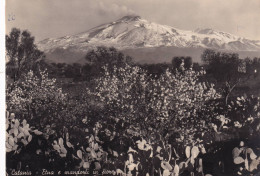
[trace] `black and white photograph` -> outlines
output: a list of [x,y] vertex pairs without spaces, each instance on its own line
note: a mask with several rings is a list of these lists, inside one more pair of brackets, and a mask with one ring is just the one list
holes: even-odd
[[4,112],[5,120],[1,128],[5,130],[4,153],[5,175],[60,176],[174,176],[260,176],[260,0],[103,0],[5,0],[5,23],[3,59],[5,71],[0,70],[0,76],[4,76],[4,102],[1,108]]

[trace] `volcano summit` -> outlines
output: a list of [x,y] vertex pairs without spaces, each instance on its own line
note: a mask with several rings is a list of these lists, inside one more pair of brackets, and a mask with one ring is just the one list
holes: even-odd
[[[166,25],[162,25],[147,21],[139,16],[126,16],[113,22],[101,25],[81,33],[75,35],[56,38],[50,38],[39,42],[38,47],[46,53],[47,58],[55,62],[65,62],[69,63],[76,62],[81,62],[85,55],[89,50],[99,46],[114,47],[129,55],[135,57],[139,62],[161,62],[168,61],[167,57],[182,54],[198,57],[203,49],[208,48],[227,51],[247,53],[256,53],[257,56],[260,52],[260,41],[256,40],[252,40],[237,36],[228,33],[210,29],[197,29],[193,31],[182,30],[172,27]],[[144,58],[144,56],[151,56],[150,61],[148,58]],[[164,56],[159,53],[163,52],[166,54]],[[151,54],[156,51],[158,53]]]

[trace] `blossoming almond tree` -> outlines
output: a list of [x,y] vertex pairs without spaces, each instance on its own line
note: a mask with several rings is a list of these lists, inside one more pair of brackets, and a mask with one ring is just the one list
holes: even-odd
[[50,123],[51,122],[53,123],[58,120],[58,114],[62,107],[61,105],[64,103],[66,96],[62,91],[62,89],[57,87],[55,79],[49,79],[46,71],[40,71],[40,76],[35,75],[33,71],[29,71],[21,80],[16,82],[11,86],[7,87],[7,107],[10,112],[16,112],[20,119],[25,119],[40,130]]
[[212,85],[208,86],[204,82],[199,82],[198,77],[204,73],[202,72],[196,72],[191,69],[181,72],[173,73],[168,70],[158,79],[154,79],[138,66],[133,66],[127,65],[124,67],[114,67],[113,72],[109,72],[105,66],[104,69],[104,75],[97,79],[97,86],[94,92],[89,91],[93,96],[93,94],[102,102],[109,113],[116,118],[122,119],[135,126],[141,134],[147,136],[151,135],[151,130],[161,134],[165,129],[177,131],[184,134],[193,127],[198,121],[203,122],[197,114],[197,111],[203,109],[205,106],[205,102],[212,99],[216,99],[220,97]]
[[221,97],[220,96],[213,87],[214,85],[207,86],[206,82],[200,82],[199,77],[204,74],[204,71],[196,72],[191,69],[185,70],[183,68],[183,72],[179,72],[173,73],[168,70],[157,80],[152,80],[152,84],[149,97],[151,98],[148,105],[153,111],[155,113],[155,117],[161,125],[156,127],[159,128],[176,131],[183,135],[188,135],[197,131],[198,132],[196,127],[200,125],[205,128],[206,126],[204,119],[198,115],[198,111],[200,111],[206,108],[206,102],[210,100],[214,100]]

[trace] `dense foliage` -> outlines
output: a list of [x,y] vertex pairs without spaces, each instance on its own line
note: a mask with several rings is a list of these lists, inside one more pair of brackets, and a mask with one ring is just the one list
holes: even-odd
[[[126,64],[120,67],[113,66],[113,70],[108,71],[107,66],[103,67],[103,75],[94,81],[95,88],[89,87],[80,100],[69,100],[70,96],[64,93],[57,85],[55,80],[49,78],[46,72],[40,72],[40,76],[35,75],[31,70],[20,81],[16,82],[7,89],[7,109],[12,115],[8,115],[7,126],[7,137],[6,141],[9,173],[18,167],[21,171],[27,167],[36,174],[41,174],[42,170],[37,170],[34,164],[29,162],[32,158],[39,157],[44,161],[44,167],[52,170],[66,172],[72,171],[99,172],[109,172],[123,175],[127,174],[140,175],[180,175],[189,173],[193,175],[208,173],[215,174],[212,170],[203,169],[203,165],[207,162],[207,155],[214,155],[215,143],[225,141],[242,139],[249,142],[255,152],[256,157],[249,161],[250,167],[245,166],[244,172],[255,172],[258,168],[258,148],[250,143],[251,139],[259,139],[260,121],[259,99],[252,97],[239,97],[231,102],[226,106],[217,92],[212,85],[199,81],[204,72],[196,72],[191,69],[174,72],[168,70],[158,78],[155,78],[139,67]],[[225,144],[216,150],[220,152],[225,152]],[[236,167],[237,158],[234,164],[228,167]],[[55,165],[58,160],[59,166]],[[221,162],[225,163],[220,157]]]
[[[260,143],[260,98],[251,95],[233,96],[228,99],[213,85],[211,80],[207,80],[207,74],[202,68],[194,71],[189,59],[181,58],[175,58],[175,67],[162,63],[159,72],[151,72],[152,67],[135,65],[123,55],[114,49],[98,48],[97,54],[93,51],[87,55],[92,63],[89,68],[98,68],[98,73],[86,82],[78,83],[71,87],[64,87],[65,83],[59,82],[54,78],[56,73],[49,70],[29,71],[21,74],[18,80],[8,84],[6,92],[6,138],[7,174],[14,174],[19,173],[37,175],[83,175],[93,175],[98,173],[105,175],[155,175],[171,176],[200,175],[246,175],[255,174],[260,171]],[[75,64],[69,67],[62,64],[52,64],[48,68],[60,68],[61,72],[67,69],[78,75],[83,73],[82,66]],[[237,59],[236,55],[224,54],[225,58],[233,57]],[[253,67],[248,60],[246,67]],[[214,53],[220,58],[223,55]],[[108,61],[114,60],[113,65]],[[176,62],[181,60],[177,67]],[[210,60],[210,56],[204,57]]]

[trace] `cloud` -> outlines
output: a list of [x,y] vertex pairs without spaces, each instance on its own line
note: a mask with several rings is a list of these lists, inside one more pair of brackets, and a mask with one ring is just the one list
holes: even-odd
[[115,3],[104,3],[103,1],[99,1],[98,4],[97,10],[100,15],[118,16],[131,15],[136,13],[131,9],[124,5],[119,5]]

